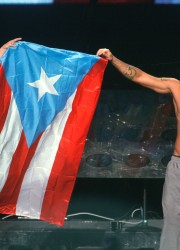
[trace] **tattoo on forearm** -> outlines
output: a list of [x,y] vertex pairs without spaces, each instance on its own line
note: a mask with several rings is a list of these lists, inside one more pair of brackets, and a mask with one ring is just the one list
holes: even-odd
[[134,80],[133,79],[136,75],[137,74],[136,69],[131,66],[128,66],[128,68],[124,75],[125,75],[125,77],[129,78],[130,80]]

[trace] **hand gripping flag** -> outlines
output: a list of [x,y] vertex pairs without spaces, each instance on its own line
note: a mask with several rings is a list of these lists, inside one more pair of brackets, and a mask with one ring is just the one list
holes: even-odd
[[59,225],[63,225],[76,178],[85,143],[85,141],[92,117],[99,97],[102,80],[107,61],[97,56],[77,52],[51,48],[36,44],[27,42],[18,42],[16,47],[9,48],[5,54],[0,58],[0,213],[22,216],[42,220]]

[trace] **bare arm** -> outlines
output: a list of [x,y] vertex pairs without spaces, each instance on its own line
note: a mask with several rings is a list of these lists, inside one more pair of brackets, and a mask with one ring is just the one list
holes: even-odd
[[2,57],[2,56],[6,51],[9,47],[16,47],[15,42],[16,42],[22,39],[23,38],[16,38],[14,39],[9,41],[0,48],[0,57]]
[[110,61],[115,68],[125,77],[132,81],[137,83],[143,86],[151,89],[159,93],[171,93],[172,83],[175,84],[180,81],[172,78],[161,78],[150,75],[138,68],[130,65],[122,61],[113,55],[109,49],[99,49],[97,53],[98,56],[103,56],[101,57],[105,58]]

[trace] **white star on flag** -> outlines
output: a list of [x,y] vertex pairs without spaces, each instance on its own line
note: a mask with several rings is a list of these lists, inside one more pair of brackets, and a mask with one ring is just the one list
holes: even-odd
[[38,88],[38,102],[44,95],[44,94],[48,93],[54,95],[59,95],[57,91],[53,86],[62,75],[58,75],[51,77],[48,78],[48,77],[42,67],[41,66],[41,70],[40,79],[34,82],[27,84],[33,87]]

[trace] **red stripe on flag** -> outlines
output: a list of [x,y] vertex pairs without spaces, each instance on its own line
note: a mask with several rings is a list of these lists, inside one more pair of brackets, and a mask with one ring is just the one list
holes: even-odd
[[46,190],[44,197],[40,219],[59,225],[63,225],[71,195],[73,190],[85,143],[85,141],[94,112],[99,97],[100,91],[104,70],[107,64],[107,61],[101,58],[92,68],[88,74],[84,78],[77,90],[75,98],[73,103],[72,110],[68,118],[56,156],[51,173]]
[[25,174],[28,168],[29,164],[33,157],[35,151],[39,142],[41,135],[38,138],[33,145],[29,148],[28,148],[24,134],[25,133],[22,133],[18,146],[13,156],[12,163],[11,163],[9,172],[7,180],[0,195],[0,213],[5,214],[16,214],[16,205],[23,180]]
[[11,90],[7,82],[5,75],[4,70],[1,64],[0,65],[0,112],[1,116],[0,117],[0,134],[1,132],[5,122],[8,111],[9,106],[11,98]]

